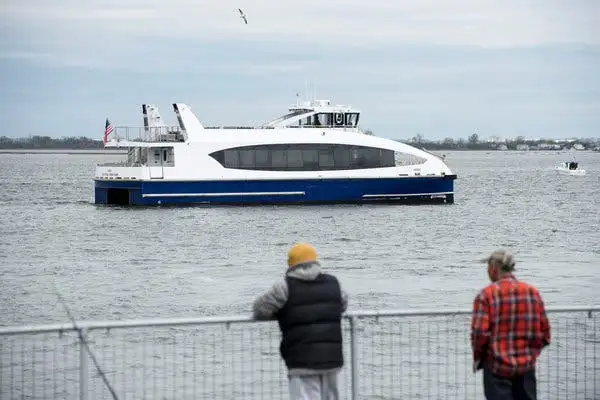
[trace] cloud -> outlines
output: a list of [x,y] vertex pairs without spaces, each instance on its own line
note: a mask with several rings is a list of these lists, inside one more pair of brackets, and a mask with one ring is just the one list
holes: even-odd
[[[125,123],[138,123],[137,108],[141,102],[160,102],[162,111],[173,101],[189,102],[204,122],[218,124],[241,124],[266,121],[295,101],[294,93],[304,91],[305,78],[317,84],[317,97],[332,97],[333,102],[350,103],[362,110],[364,125],[388,137],[409,137],[420,131],[428,137],[462,135],[472,129],[484,129],[489,135],[521,127],[562,137],[574,131],[596,136],[600,125],[600,78],[600,2],[593,0],[438,0],[401,1],[379,0],[306,0],[302,2],[284,2],[273,0],[239,1],[155,0],[29,0],[25,1],[5,0],[0,7],[0,85],[11,102],[0,103],[3,122],[13,130],[30,129],[34,132],[55,129],[50,134],[84,135],[104,112]],[[249,19],[246,26],[236,11],[241,5]],[[39,119],[24,115],[24,109],[38,109]]]
[[[9,57],[7,53],[46,53],[41,61],[56,66],[77,66],[95,68],[116,68],[163,71],[168,66],[202,52],[202,48],[216,43],[238,51],[260,53],[264,47],[272,48],[282,59],[293,55],[296,49],[311,46],[313,53],[328,52],[359,53],[368,49],[416,44],[430,44],[454,46],[472,46],[490,48],[528,46],[558,43],[600,44],[600,3],[592,0],[575,0],[568,2],[549,0],[422,0],[411,2],[383,0],[327,0],[306,0],[302,2],[282,2],[278,0],[258,0],[242,4],[238,1],[228,0],[199,2],[194,0],[55,0],[32,0],[20,2],[9,0],[0,7],[0,53],[0,57]],[[164,55],[170,48],[188,46],[174,59],[166,60]],[[244,24],[236,11],[242,5],[250,24]],[[140,61],[150,54],[154,57],[151,64],[142,65]]]
[[[238,46],[229,42],[204,44],[192,54],[183,56],[190,43],[181,41],[168,47],[169,40],[161,39],[152,44],[161,50],[161,57],[141,49],[139,64],[127,62],[127,68],[63,67],[49,68],[37,59],[24,57],[0,60],[0,76],[9,77],[2,87],[9,101],[0,108],[5,126],[16,132],[23,129],[55,135],[86,135],[94,129],[99,116],[109,115],[118,124],[139,125],[139,103],[148,102],[159,105],[164,117],[173,123],[170,102],[189,103],[203,123],[210,125],[244,125],[264,122],[284,112],[296,99],[297,92],[305,96],[305,77],[316,87],[316,98],[330,98],[335,103],[351,104],[363,112],[361,119],[363,126],[387,137],[410,137],[417,133],[433,138],[464,135],[473,130],[481,131],[481,136],[517,134],[520,129],[528,134],[561,137],[573,135],[597,136],[600,128],[600,80],[597,75],[600,64],[600,46],[551,45],[509,49],[430,45],[385,46],[360,52],[336,52],[327,47],[315,49],[308,43],[284,50],[281,57],[279,43],[264,44],[258,48]],[[37,118],[28,118],[24,110],[36,110]]]
[[[532,45],[561,42],[600,43],[600,3],[590,0],[557,1],[553,0],[421,0],[417,1],[361,0],[307,0],[300,2],[283,2],[279,0],[261,0],[243,2],[228,0],[199,2],[194,0],[122,0],[88,0],[84,1],[62,0],[32,0],[20,3],[13,0],[0,9],[1,19],[12,21],[13,29],[32,32],[32,36],[36,36],[56,45],[62,41],[115,44],[119,39],[124,46],[138,39],[160,38],[204,42],[208,40],[277,41],[292,46],[298,42],[344,47],[359,46],[375,47],[383,43],[418,43],[483,46],[487,47]],[[237,14],[237,7],[243,7],[250,23],[246,26]]]

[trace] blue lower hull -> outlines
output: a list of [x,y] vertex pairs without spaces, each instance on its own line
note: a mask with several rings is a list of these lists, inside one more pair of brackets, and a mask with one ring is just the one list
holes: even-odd
[[454,181],[456,175],[441,177],[383,178],[371,179],[313,179],[289,180],[215,181],[139,181],[95,180],[95,204],[136,205],[180,205],[203,204],[247,205],[252,204],[315,204],[391,202],[396,203],[454,203]]

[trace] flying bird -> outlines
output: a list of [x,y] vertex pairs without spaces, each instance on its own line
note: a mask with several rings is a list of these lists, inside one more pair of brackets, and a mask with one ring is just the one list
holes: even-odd
[[243,11],[239,8],[238,9],[239,13],[241,18],[244,20],[245,24],[248,24],[247,19]]

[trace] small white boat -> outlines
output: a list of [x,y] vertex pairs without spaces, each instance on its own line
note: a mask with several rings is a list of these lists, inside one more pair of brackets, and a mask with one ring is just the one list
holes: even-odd
[[586,170],[579,168],[578,162],[572,161],[570,162],[565,162],[555,167],[555,170],[560,174],[564,174],[578,176],[582,176],[586,174]]

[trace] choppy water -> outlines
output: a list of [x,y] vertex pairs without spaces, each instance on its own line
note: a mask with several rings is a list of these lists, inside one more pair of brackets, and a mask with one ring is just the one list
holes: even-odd
[[[420,206],[379,205],[337,206],[134,208],[98,207],[92,204],[94,163],[121,157],[116,155],[0,154],[0,326],[60,322],[68,320],[54,293],[55,283],[78,319],[115,319],[249,313],[252,300],[284,274],[287,248],[295,241],[306,240],[318,247],[325,268],[335,273],[350,294],[350,309],[469,308],[476,292],[487,283],[485,266],[477,261],[499,246],[513,250],[517,258],[518,276],[538,286],[548,306],[598,304],[600,237],[600,153],[577,153],[578,162],[589,172],[585,177],[557,176],[553,166],[571,156],[565,153],[451,152],[446,159],[458,175],[454,205]],[[274,324],[234,325],[230,328],[222,326],[182,329],[158,329],[92,333],[91,341],[110,380],[122,396],[162,398],[286,398],[285,370],[277,352],[278,331]],[[481,398],[480,379],[469,371],[468,319],[451,317],[395,319],[374,323],[363,320],[357,328],[360,398]],[[71,335],[5,336],[0,344],[0,398],[77,398],[79,376],[77,339]],[[600,366],[597,318],[552,315],[554,344],[543,354],[539,378],[544,398],[597,398],[596,380]],[[108,398],[108,391],[89,365],[91,398]],[[341,376],[342,393],[349,395],[349,368]],[[347,365],[350,361],[348,344],[345,349]]]
[[0,154],[0,301],[3,305],[0,326],[65,321],[65,316],[52,291],[55,282],[79,319],[110,319],[208,314],[248,314],[252,299],[283,274],[287,250],[294,241],[305,240],[315,244],[327,269],[337,274],[350,294],[350,309],[469,307],[477,290],[486,283],[485,267],[476,261],[498,246],[510,248],[516,255],[519,276],[538,286],[549,305],[598,304],[600,257],[600,153],[577,152],[577,159],[588,172],[584,177],[557,176],[553,168],[556,163],[571,158],[569,153],[545,152],[449,152],[447,161],[458,175],[455,205],[413,206],[362,205],[358,206],[209,207],[130,209],[93,206],[93,173],[95,162],[122,157],[116,155]]

